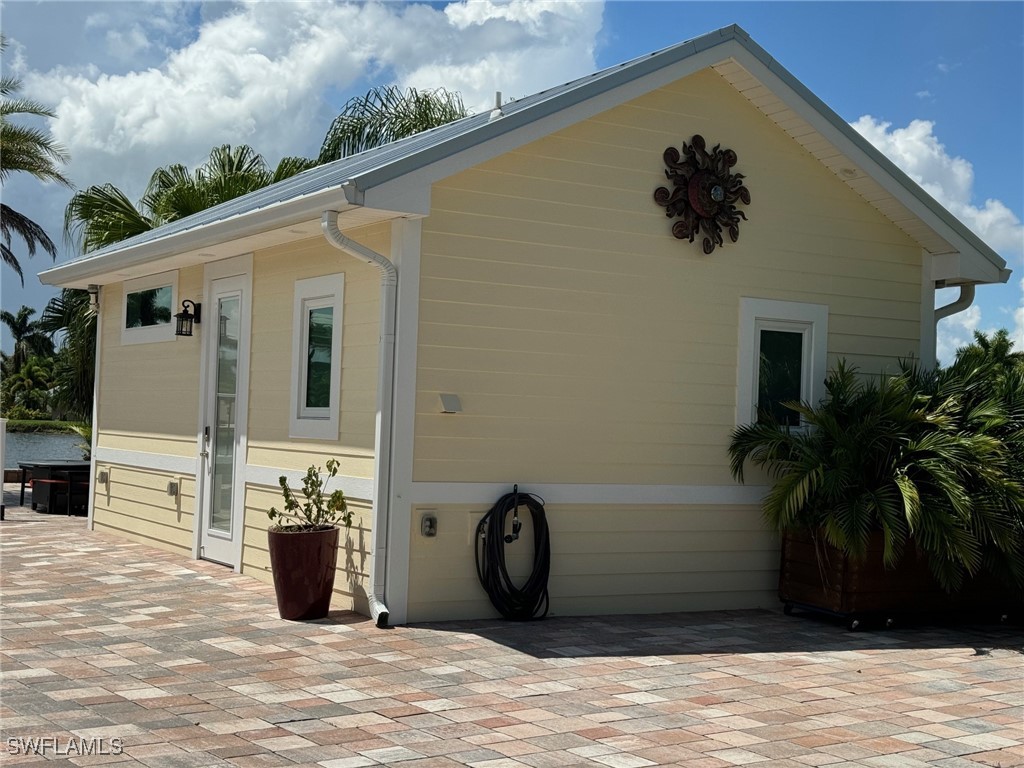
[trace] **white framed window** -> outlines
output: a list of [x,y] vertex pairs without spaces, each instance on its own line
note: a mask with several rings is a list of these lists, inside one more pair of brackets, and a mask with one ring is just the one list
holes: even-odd
[[796,400],[817,404],[824,396],[824,381],[826,374],[828,307],[824,305],[743,297],[740,301],[737,425],[773,418],[779,423],[795,427],[801,427],[799,415],[780,403]]
[[290,437],[332,440],[338,440],[341,390],[342,323],[344,300],[344,273],[295,281],[292,345],[292,374],[290,416]]
[[147,343],[174,340],[175,321],[173,316],[178,310],[178,272],[168,272],[123,282],[121,341],[123,345]]

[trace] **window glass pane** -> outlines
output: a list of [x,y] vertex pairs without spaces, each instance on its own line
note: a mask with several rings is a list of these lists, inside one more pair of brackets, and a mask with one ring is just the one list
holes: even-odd
[[215,423],[213,471],[213,497],[210,508],[210,528],[230,534],[234,476],[235,440],[235,410],[237,395],[237,368],[239,337],[240,297],[234,296],[219,299],[218,304],[219,325],[217,331],[217,372],[215,406]]
[[308,310],[308,355],[305,406],[309,408],[330,408],[331,359],[333,324],[333,307],[323,307]]
[[782,425],[799,426],[799,413],[780,405],[784,402],[799,401],[801,397],[803,334],[788,331],[760,330],[760,354],[758,384],[758,421],[772,420]]
[[126,310],[125,327],[130,328],[147,327],[171,322],[171,286],[163,287],[128,293],[126,303]]

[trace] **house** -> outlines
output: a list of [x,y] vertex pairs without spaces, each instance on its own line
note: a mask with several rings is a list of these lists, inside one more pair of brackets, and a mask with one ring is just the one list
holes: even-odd
[[[92,290],[100,309],[90,525],[269,580],[265,509],[279,501],[278,476],[298,480],[310,463],[336,456],[357,516],[341,557],[334,604],[396,623],[494,615],[474,569],[474,532],[481,515],[514,484],[544,498],[552,536],[551,609],[555,615],[743,608],[774,605],[779,544],[760,522],[761,484],[737,485],[730,476],[726,450],[731,430],[780,398],[820,399],[825,369],[842,356],[866,372],[893,370],[902,357],[933,364],[937,318],[970,305],[977,284],[1007,281],[1005,262],[847,125],[739,29],[732,26],[428,132],[325,166],[41,273],[43,283]],[[171,318],[183,305],[196,311],[195,336],[177,336]],[[532,558],[527,536],[507,548],[510,565],[520,574]],[[936,286],[960,286],[961,300],[937,312],[933,307]],[[784,374],[771,379],[755,361],[764,358]],[[422,517],[436,519],[435,536],[423,535]]]

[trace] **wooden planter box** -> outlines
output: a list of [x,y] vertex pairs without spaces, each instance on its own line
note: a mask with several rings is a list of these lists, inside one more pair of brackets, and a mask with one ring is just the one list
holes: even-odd
[[808,532],[787,532],[782,539],[779,592],[787,613],[794,607],[823,611],[847,619],[850,629],[857,629],[865,619],[878,619],[889,625],[903,617],[924,614],[986,614],[994,618],[1021,614],[1022,598],[987,574],[981,574],[952,595],[945,592],[932,577],[925,558],[913,545],[908,545],[895,569],[886,569],[883,564],[883,541],[881,532],[872,535],[866,557],[862,560],[853,559],[826,543],[823,536],[813,539]]

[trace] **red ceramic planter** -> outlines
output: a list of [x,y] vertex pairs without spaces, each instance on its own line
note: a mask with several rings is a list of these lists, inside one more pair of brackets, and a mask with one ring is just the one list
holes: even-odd
[[328,529],[313,531],[292,531],[268,530],[268,540],[271,565],[280,618],[288,620],[310,620],[325,618],[329,611],[336,571],[339,531],[336,526]]

